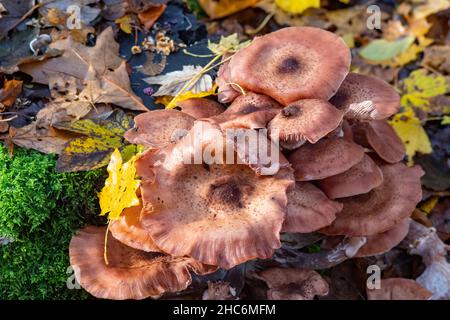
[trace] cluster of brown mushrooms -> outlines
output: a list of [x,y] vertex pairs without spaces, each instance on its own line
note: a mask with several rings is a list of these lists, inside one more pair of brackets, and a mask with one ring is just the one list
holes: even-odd
[[[138,115],[135,119],[135,127],[124,135],[127,140],[148,148],[136,163],[138,174],[142,180],[138,194],[143,205],[125,209],[120,219],[112,222],[106,251],[108,263],[104,259],[105,227],[85,227],[73,237],[70,247],[70,260],[80,285],[96,297],[112,299],[142,299],[180,291],[190,286],[192,272],[198,275],[212,273],[219,268],[228,269],[254,259],[270,259],[281,245],[280,233],[319,233],[327,236],[324,247],[337,248],[347,257],[362,257],[383,253],[397,245],[407,234],[411,214],[422,196],[420,180],[423,172],[419,166],[408,167],[401,162],[405,154],[404,145],[385,119],[399,110],[400,100],[394,89],[381,79],[350,72],[351,53],[342,39],[330,32],[310,27],[291,27],[259,37],[221,66],[216,82],[219,86],[218,102],[201,97],[179,102],[179,110],[155,110]],[[193,140],[206,150],[213,142],[226,137],[214,134],[231,128],[255,130],[267,129],[271,139],[275,132],[280,135],[279,162],[276,170],[270,175],[262,175],[260,164],[248,162],[248,151],[234,145],[235,156],[242,161],[234,164],[185,164],[177,155],[180,150],[191,156]],[[258,276],[269,283],[269,298],[283,298],[290,291],[300,289],[299,299],[312,299],[316,295],[327,295],[328,287],[316,271],[275,268],[262,271]],[[203,135],[194,135],[194,127],[203,125]],[[277,283],[270,288],[271,279]]]

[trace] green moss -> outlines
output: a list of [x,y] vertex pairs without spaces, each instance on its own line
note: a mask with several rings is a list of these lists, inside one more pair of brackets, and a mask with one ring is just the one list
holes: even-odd
[[15,241],[0,247],[0,299],[73,299],[84,298],[88,296],[83,290],[68,290],[66,284],[67,278],[71,275],[66,272],[69,266],[68,247],[72,234],[99,212],[97,194],[105,176],[102,170],[74,173],[55,173],[56,157],[18,148],[13,158],[9,157],[4,147],[0,144],[0,236],[11,238]]

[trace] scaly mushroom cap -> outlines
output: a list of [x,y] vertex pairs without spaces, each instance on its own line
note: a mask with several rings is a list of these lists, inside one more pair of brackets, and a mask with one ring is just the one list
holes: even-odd
[[368,155],[364,154],[363,160],[358,163],[345,172],[317,181],[317,185],[323,190],[330,199],[349,197],[360,194],[366,193],[379,186],[383,181],[383,175],[380,168],[376,164]]
[[338,200],[344,204],[343,210],[338,214],[332,225],[320,231],[328,235],[369,236],[375,235],[386,231],[394,227],[396,223],[410,216],[417,204],[422,199],[422,192],[420,178],[424,173],[420,166],[408,167],[402,163],[388,164],[380,166],[383,174],[383,183],[378,187],[368,193]]
[[401,161],[404,157],[406,153],[406,149],[402,141],[394,130],[386,120],[377,120],[379,121],[360,122],[354,123],[352,127],[356,137],[364,137],[362,143],[368,142],[367,143],[378,155],[380,158],[389,163],[396,163]]
[[286,214],[282,229],[282,232],[305,233],[310,233],[330,225],[336,217],[336,213],[342,210],[343,205],[337,202],[331,200],[319,189],[312,184],[307,182],[297,182],[294,188],[290,188],[287,194],[288,201]]
[[391,278],[387,279],[382,279],[380,283],[380,289],[367,289],[367,296],[368,300],[428,300],[432,295],[432,293],[423,287],[414,280],[413,279],[399,278]]
[[391,229],[379,234],[367,237],[367,243],[359,249],[355,257],[363,257],[376,255],[384,253],[389,251],[400,243],[407,235],[409,230],[410,219],[409,217],[404,219],[399,222]]
[[355,143],[343,139],[335,138],[324,138],[314,144],[307,144],[297,149],[289,155],[288,159],[295,171],[294,173],[296,181],[306,181],[323,179],[340,173],[348,170],[362,160],[364,155],[364,149]]
[[268,128],[271,133],[278,134],[281,141],[291,142],[292,141],[296,142],[308,140],[311,143],[315,143],[320,139],[336,129],[342,121],[344,113],[326,101],[318,99],[304,99],[292,103],[286,107],[274,118],[269,123]]
[[220,114],[225,111],[224,106],[212,100],[204,98],[191,98],[177,102],[177,106],[180,107],[182,112],[187,114],[191,116],[196,119],[212,117],[213,116]]
[[171,109],[166,109],[162,110],[156,110],[143,113],[134,118],[135,126],[124,134],[124,137],[130,142],[134,144],[139,144],[149,148],[163,148],[169,144],[177,141],[185,132],[191,128],[195,120],[193,117],[185,113]]
[[235,128],[249,128],[254,129],[261,128],[265,128],[268,122],[274,118],[281,109],[283,107],[268,96],[251,92],[249,92],[244,95],[241,95],[235,99],[231,105],[226,110],[226,111],[219,115],[211,118],[212,120],[220,125],[222,129]]
[[71,241],[69,249],[70,262],[75,272],[76,279],[84,289],[97,298],[120,300],[127,299],[141,299],[159,296],[166,292],[177,292],[185,289],[191,282],[190,270],[200,275],[213,272],[217,268],[210,266],[206,266],[191,258],[181,258],[168,256],[160,253],[150,253],[134,249],[123,244],[112,237],[108,237],[107,250],[108,264],[105,263],[104,257],[105,227],[97,227],[89,226],[78,231]]
[[[183,143],[190,137],[187,136],[176,145],[161,151],[163,161],[152,164],[155,175],[154,181],[143,180],[141,184],[142,197],[144,205],[141,218],[141,222],[151,235],[158,247],[164,251],[176,256],[190,256],[209,264],[229,268],[254,258],[269,258],[280,245],[279,234],[284,218],[287,201],[286,191],[294,182],[291,169],[281,168],[274,176],[259,176],[246,165],[232,164],[185,164],[172,155],[179,144]],[[188,152],[192,148],[186,148]]]
[[393,87],[384,81],[378,78],[355,73],[349,73],[342,84],[335,96],[330,99],[331,103],[340,109],[346,111],[345,117],[363,120],[378,120],[387,118],[397,112],[400,107],[400,97]]
[[348,73],[351,59],[350,50],[341,38],[330,32],[321,29],[310,27],[289,27],[255,38],[249,46],[237,52],[229,62],[230,80],[251,91],[267,94],[284,105],[291,103],[300,99],[319,98],[327,101],[335,94]]
[[271,268],[262,271],[257,274],[257,277],[265,281],[269,289],[267,292],[267,298],[270,300],[313,300],[315,296],[324,296],[328,294],[329,290],[329,285],[316,271],[312,270],[296,268]]
[[135,249],[150,252],[162,252],[156,245],[148,232],[142,228],[140,221],[140,216],[143,205],[139,205],[124,209],[119,219],[111,221],[110,227],[110,231],[113,237],[124,244]]

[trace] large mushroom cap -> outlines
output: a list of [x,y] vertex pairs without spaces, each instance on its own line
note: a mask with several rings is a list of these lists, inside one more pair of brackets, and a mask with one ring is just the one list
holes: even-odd
[[304,99],[292,103],[286,107],[273,119],[269,122],[268,129],[278,135],[281,141],[293,142],[303,141],[307,140],[311,143],[315,143],[320,139],[337,128],[342,121],[344,113],[326,101],[318,99]]
[[401,161],[404,157],[406,153],[406,148],[402,141],[395,131],[386,120],[373,120],[373,121],[353,123],[353,130],[355,133],[355,137],[362,137],[364,141],[363,142],[365,145],[365,142],[377,153],[380,158],[389,163],[396,163]]
[[75,277],[82,287],[94,296],[100,298],[120,300],[127,299],[141,299],[158,296],[166,292],[175,292],[183,290],[191,283],[190,270],[200,275],[216,271],[214,267],[204,265],[191,258],[178,258],[156,253],[150,253],[134,249],[123,244],[112,237],[108,237],[107,250],[108,264],[105,263],[104,250],[106,228],[89,226],[81,230],[72,238],[69,249],[70,262],[75,272]]
[[432,293],[423,287],[414,280],[410,279],[402,278],[391,278],[387,279],[382,279],[380,283],[380,289],[367,289],[367,296],[368,300],[428,300],[432,295]]
[[325,227],[331,224],[336,217],[336,213],[342,210],[342,204],[331,200],[319,189],[312,184],[307,182],[297,182],[294,188],[290,189],[287,194],[288,202],[286,216],[283,225],[282,232],[309,233]]
[[317,185],[325,192],[328,197],[332,199],[348,197],[369,192],[371,190],[381,184],[383,180],[383,175],[380,169],[368,155],[364,154],[363,160],[358,163],[346,171],[337,175],[326,178],[317,182]]
[[383,183],[378,187],[368,193],[338,200],[344,204],[343,210],[338,214],[332,225],[322,230],[324,234],[333,235],[366,236],[375,235],[386,231],[392,228],[398,222],[410,216],[419,201],[421,200],[422,194],[420,178],[424,172],[419,166],[412,167],[408,167],[402,163],[384,165],[380,167],[383,173]]
[[276,100],[285,105],[300,99],[316,98],[327,100],[334,95],[349,71],[350,61],[350,51],[342,39],[330,32],[321,29],[309,27],[288,27],[254,39],[249,46],[237,52],[229,62],[230,80],[251,91],[267,94]]
[[323,179],[338,174],[347,170],[362,160],[364,155],[364,149],[360,146],[350,141],[337,138],[324,138],[314,144],[307,144],[297,149],[289,155],[288,159],[295,171],[294,173],[296,181],[306,181]]
[[346,118],[353,118],[363,120],[377,120],[387,118],[398,111],[400,106],[400,97],[396,91],[385,81],[375,77],[354,73],[349,73],[342,84],[335,96],[331,98],[330,102],[338,108],[346,111]]
[[163,110],[156,110],[143,113],[134,118],[135,124],[134,128],[127,131],[124,136],[128,141],[134,144],[139,144],[149,148],[162,148],[173,142],[177,141],[183,133],[191,128],[195,120],[193,117],[185,113],[171,109],[165,109]]
[[396,246],[405,238],[408,233],[410,221],[410,217],[404,219],[399,222],[391,229],[379,234],[371,236],[368,236],[365,245],[360,248],[357,253],[355,257],[363,257],[376,255],[384,253],[390,250]]
[[148,232],[142,228],[140,221],[140,216],[143,205],[139,205],[124,209],[119,219],[111,221],[110,229],[109,229],[113,237],[129,247],[148,252],[162,252],[156,245]]
[[212,100],[204,98],[191,98],[177,102],[177,106],[180,107],[182,112],[187,114],[191,116],[196,119],[212,117],[213,116],[220,114],[225,111],[224,106]]
[[313,270],[294,268],[271,268],[262,271],[257,274],[257,277],[265,281],[269,289],[267,292],[267,298],[270,300],[313,300],[315,296],[324,296],[328,294],[329,290],[329,285],[320,275],[320,274]]
[[[287,188],[294,183],[291,169],[282,168],[274,176],[258,176],[249,166],[240,164],[185,164],[177,161],[172,155],[173,151],[166,148],[165,160],[158,164],[153,164],[155,179],[150,181],[144,180],[141,185],[142,196],[144,207],[142,214],[141,223],[149,232],[159,248],[166,252],[176,256],[190,256],[209,264],[230,268],[238,264],[254,258],[269,258],[280,245],[279,235],[284,217],[287,201],[286,192]],[[174,149],[190,137],[186,137],[172,148]]]

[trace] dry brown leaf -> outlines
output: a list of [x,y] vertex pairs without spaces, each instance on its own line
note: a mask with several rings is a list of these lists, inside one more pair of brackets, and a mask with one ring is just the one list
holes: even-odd
[[159,62],[155,62],[156,54],[152,52],[147,52],[145,53],[146,57],[145,63],[141,66],[136,69],[148,76],[155,76],[160,74],[164,69],[166,65],[166,55],[163,54],[158,56],[160,56]]
[[[0,106],[2,105],[5,107],[10,107],[14,104],[16,100],[18,95],[21,93],[22,89],[22,81],[13,79],[11,80],[5,81],[4,86],[0,91]],[[0,112],[2,108],[3,107],[0,107]]]
[[199,0],[198,2],[211,19],[216,19],[224,17],[232,14],[252,6],[256,4],[260,0],[243,0],[239,1],[231,0],[220,0],[216,1],[206,0]]

